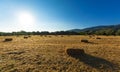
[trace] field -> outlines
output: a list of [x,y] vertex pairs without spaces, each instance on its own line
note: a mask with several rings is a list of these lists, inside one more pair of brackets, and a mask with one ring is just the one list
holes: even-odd
[[[64,35],[63,36],[59,35],[53,35],[49,36],[32,36],[27,39],[24,38],[24,36],[1,36],[0,39],[0,72],[120,72],[120,36],[97,36],[101,38],[102,39],[96,39],[96,36],[92,37],[86,36]],[[66,49],[70,49],[68,48],[79,49],[84,49],[85,53],[86,54],[82,57],[78,57],[72,56],[67,54]],[[5,38],[13,38],[13,41],[5,42],[3,42]],[[87,43],[81,42],[81,39],[86,39],[90,42]]]

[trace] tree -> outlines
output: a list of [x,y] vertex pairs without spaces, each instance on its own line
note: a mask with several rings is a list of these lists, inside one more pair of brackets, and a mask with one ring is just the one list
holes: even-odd
[[118,30],[117,30],[115,34],[118,35],[120,35],[120,29]]

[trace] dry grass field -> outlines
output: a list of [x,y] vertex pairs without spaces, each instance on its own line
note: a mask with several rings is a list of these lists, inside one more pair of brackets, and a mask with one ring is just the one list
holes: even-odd
[[[96,39],[96,37],[89,38],[91,37],[87,36],[67,36],[69,35],[63,36],[59,35],[55,36],[53,35],[51,36],[32,36],[28,38],[25,39],[24,36],[1,36],[0,39],[0,72],[120,72],[120,37],[118,36],[98,36],[102,39]],[[77,49],[84,49],[85,53],[83,56],[76,56],[67,54],[66,50],[70,48]],[[6,42],[3,40],[6,38],[11,38],[14,40]],[[86,39],[90,42],[85,43],[80,41],[83,39]]]

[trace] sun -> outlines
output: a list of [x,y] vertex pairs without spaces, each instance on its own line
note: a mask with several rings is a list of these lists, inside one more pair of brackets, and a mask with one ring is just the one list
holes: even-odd
[[36,16],[34,12],[27,10],[29,11],[25,10],[19,10],[15,12],[15,21],[17,29],[18,30],[32,31],[32,30],[36,29],[36,26],[37,20]]
[[35,19],[33,15],[32,14],[32,13],[24,11],[23,12],[19,12],[18,15],[18,21],[20,25],[33,25],[35,23]]

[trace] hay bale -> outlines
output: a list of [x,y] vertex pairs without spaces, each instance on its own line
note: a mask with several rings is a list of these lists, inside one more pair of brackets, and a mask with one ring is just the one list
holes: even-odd
[[53,35],[57,37],[59,35]]
[[87,42],[90,42],[86,39],[82,39],[81,42],[89,43]]
[[29,36],[24,36],[24,39],[27,39],[28,37]]
[[72,35],[67,35],[68,37]]
[[83,56],[85,53],[83,49],[79,49],[69,48],[71,49],[66,49],[66,53],[70,56]]
[[42,37],[44,35],[39,35]]
[[53,36],[48,36],[50,38]]
[[16,37],[19,37],[21,35],[16,35]]
[[94,38],[96,36],[92,35],[89,35],[89,38]]
[[89,38],[92,38],[94,36],[90,35],[89,34]]
[[31,35],[28,35],[24,36],[24,39],[27,39],[31,37]]
[[4,42],[12,41],[14,39],[10,38],[5,38]]
[[95,38],[98,39],[102,39],[99,37]]
[[28,37],[30,38],[32,36],[29,35]]

